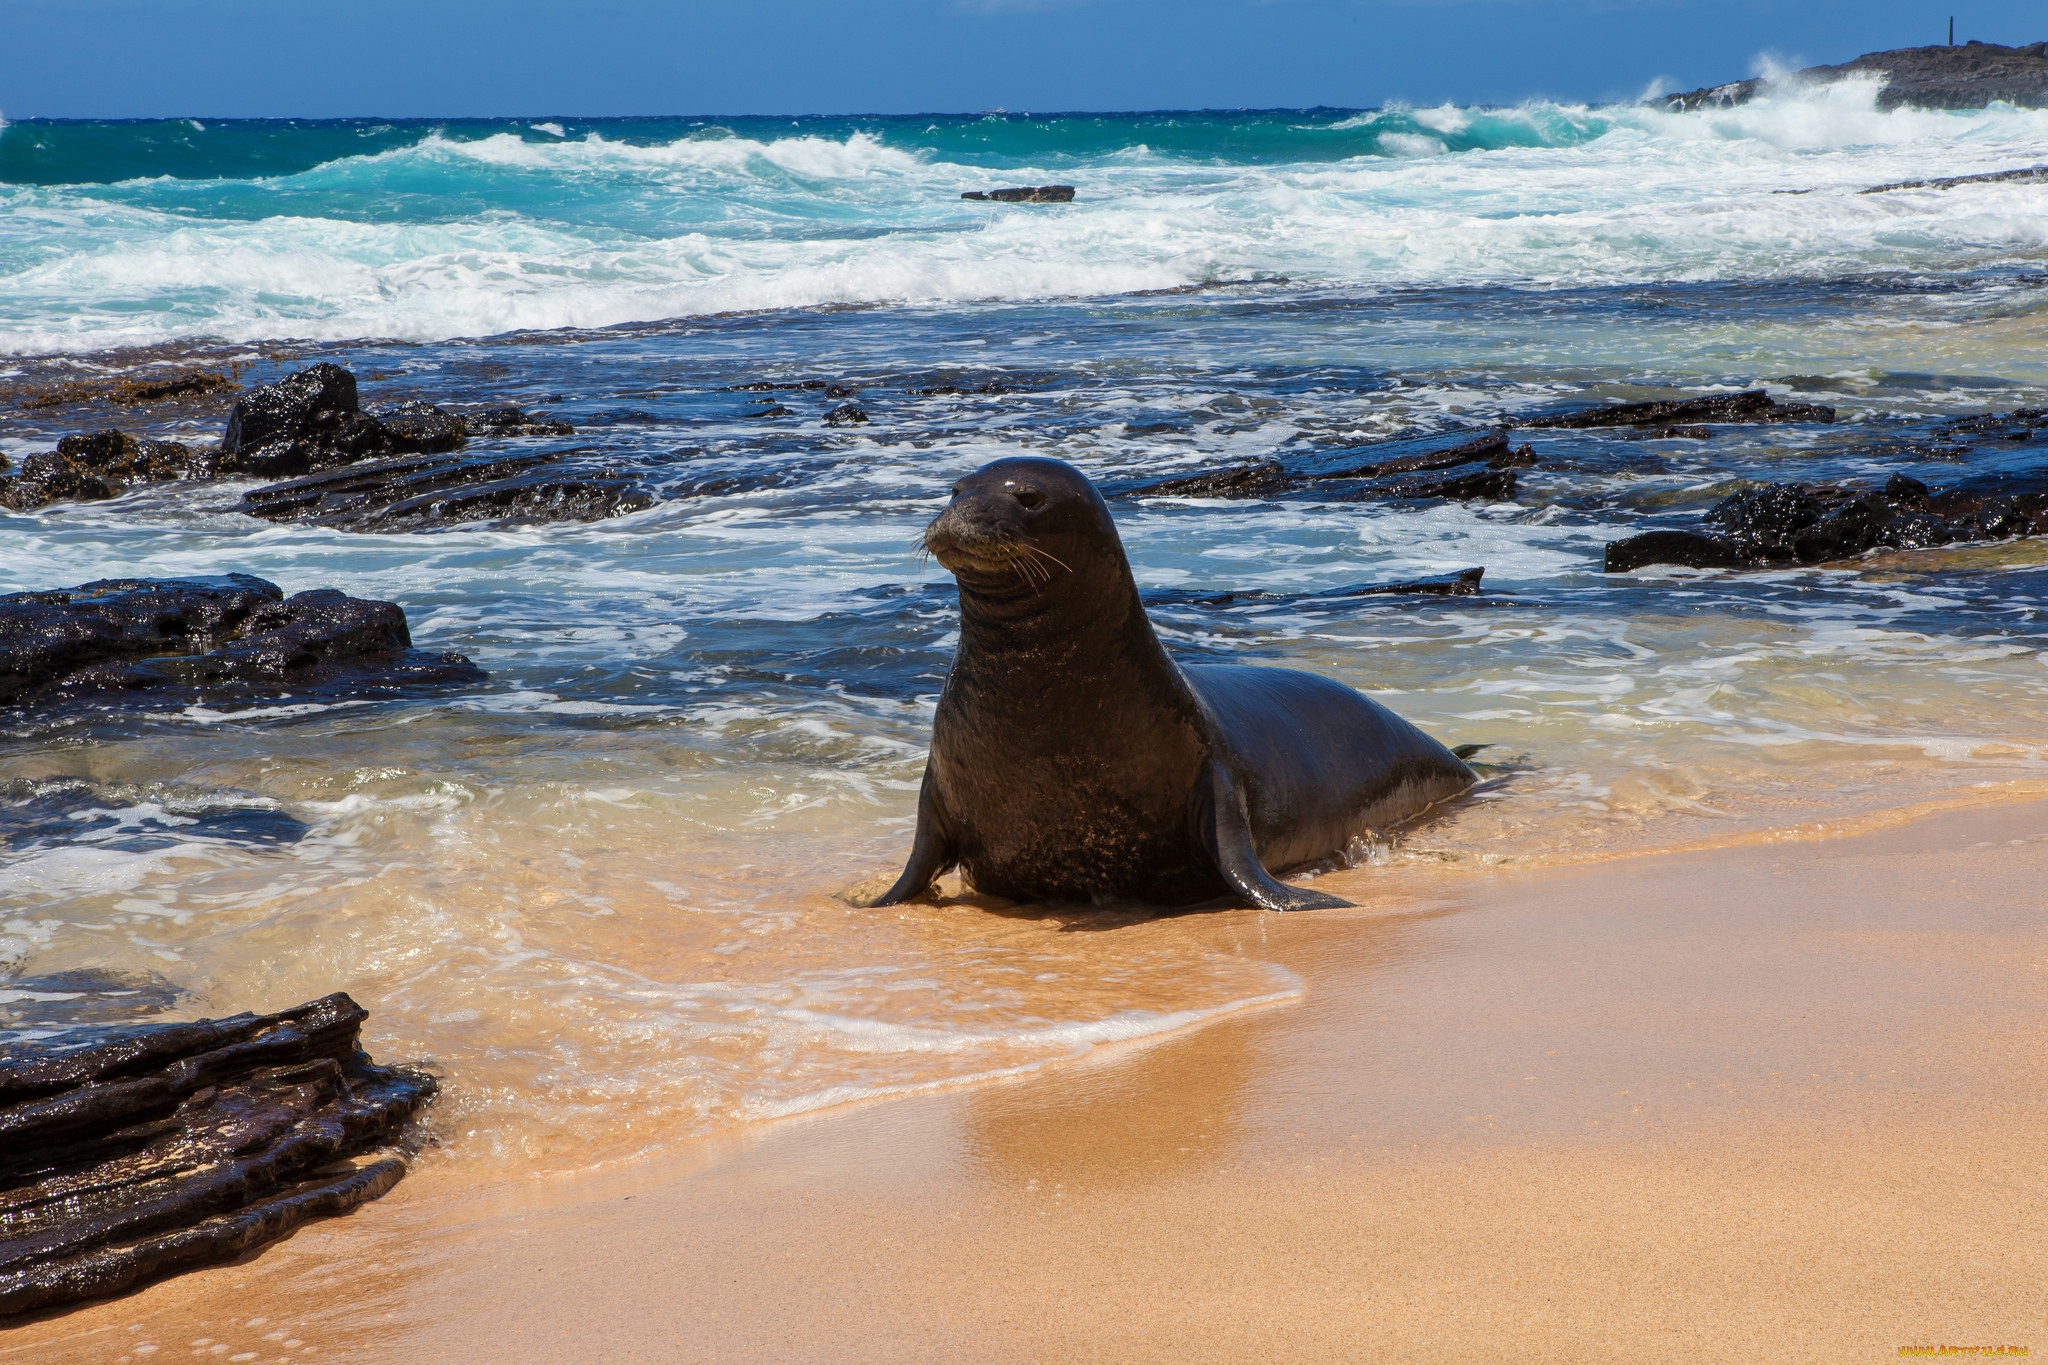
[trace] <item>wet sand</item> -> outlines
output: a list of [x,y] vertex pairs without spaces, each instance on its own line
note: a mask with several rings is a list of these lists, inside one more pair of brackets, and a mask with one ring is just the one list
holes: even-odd
[[1366,868],[1322,881],[1363,908],[1283,917],[1228,911],[1198,921],[1213,944],[1287,966],[1306,981],[1305,997],[1007,1082],[866,1104],[755,1127],[583,1175],[544,1177],[427,1159],[387,1198],[251,1258],[0,1334],[0,1360],[1219,1360],[1851,1360],[1896,1358],[1900,1345],[2048,1345],[2048,801],[1960,808],[1858,833],[1538,870]]

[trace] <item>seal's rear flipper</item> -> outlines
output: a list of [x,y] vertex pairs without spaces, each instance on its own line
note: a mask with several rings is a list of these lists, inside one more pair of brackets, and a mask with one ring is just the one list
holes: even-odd
[[1221,765],[1212,757],[1205,766],[1204,781],[1206,796],[1199,811],[1203,833],[1223,879],[1238,894],[1267,910],[1282,911],[1349,907],[1352,903],[1328,894],[1282,883],[1267,872],[1258,858],[1243,797]]
[[1489,743],[1480,743],[1454,746],[1451,752],[1460,760],[1468,760],[1478,753],[1494,746]]
[[892,887],[871,903],[874,907],[894,905],[927,893],[936,879],[955,865],[958,859],[944,825],[932,788],[930,772],[928,767],[921,786],[913,848],[903,872]]

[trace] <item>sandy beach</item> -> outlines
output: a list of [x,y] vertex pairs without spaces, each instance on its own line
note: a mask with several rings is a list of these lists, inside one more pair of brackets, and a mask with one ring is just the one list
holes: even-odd
[[1219,946],[1253,950],[1303,977],[1304,997],[1006,1082],[870,1103],[764,1124],[579,1176],[488,1176],[428,1155],[391,1196],[240,1262],[10,1329],[0,1341],[4,1361],[995,1360],[1877,1360],[1914,1345],[2048,1346],[2048,1118],[2041,1105],[2048,1068],[2048,801],[2008,799],[1723,848],[1544,870],[1362,869],[1325,880],[1363,908],[1282,916],[1235,910],[1184,921]]

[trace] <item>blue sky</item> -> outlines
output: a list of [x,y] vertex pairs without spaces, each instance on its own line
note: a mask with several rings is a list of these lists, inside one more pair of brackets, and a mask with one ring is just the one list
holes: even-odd
[[1678,89],[1750,75],[1760,53],[1808,64],[1843,60],[1864,51],[1941,41],[1952,9],[1961,38],[2013,43],[2048,40],[2048,4],[1754,3],[1749,0],[1108,0],[757,0],[735,5],[666,0],[186,0],[0,0],[0,115],[69,117],[783,113],[1360,106],[1391,100],[1511,103],[1534,96],[1584,101],[1633,97],[1658,78]]

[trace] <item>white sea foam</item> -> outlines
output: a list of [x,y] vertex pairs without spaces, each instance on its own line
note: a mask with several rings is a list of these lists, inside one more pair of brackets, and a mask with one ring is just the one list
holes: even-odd
[[[857,133],[843,139],[696,137],[645,147],[594,134],[540,141],[507,133],[467,141],[441,136],[272,181],[214,185],[202,196],[185,181],[4,191],[0,207],[0,350],[26,352],[143,343],[181,336],[421,339],[816,304],[1091,295],[1269,273],[1328,283],[1494,282],[1552,284],[1792,276],[2041,258],[2048,250],[2048,186],[2011,184],[1869,196],[1852,193],[1873,184],[2033,164],[2048,154],[2048,110],[1879,110],[1872,81],[1848,81],[1815,90],[1775,90],[1741,107],[1675,114],[1651,108],[1405,111],[1376,138],[1383,154],[1338,161],[1234,166],[1122,151],[1085,163],[985,171]],[[1080,200],[1055,209],[961,203],[959,193],[995,179],[1080,181]],[[494,207],[448,215],[443,195]],[[364,218],[365,195],[398,210]]]

